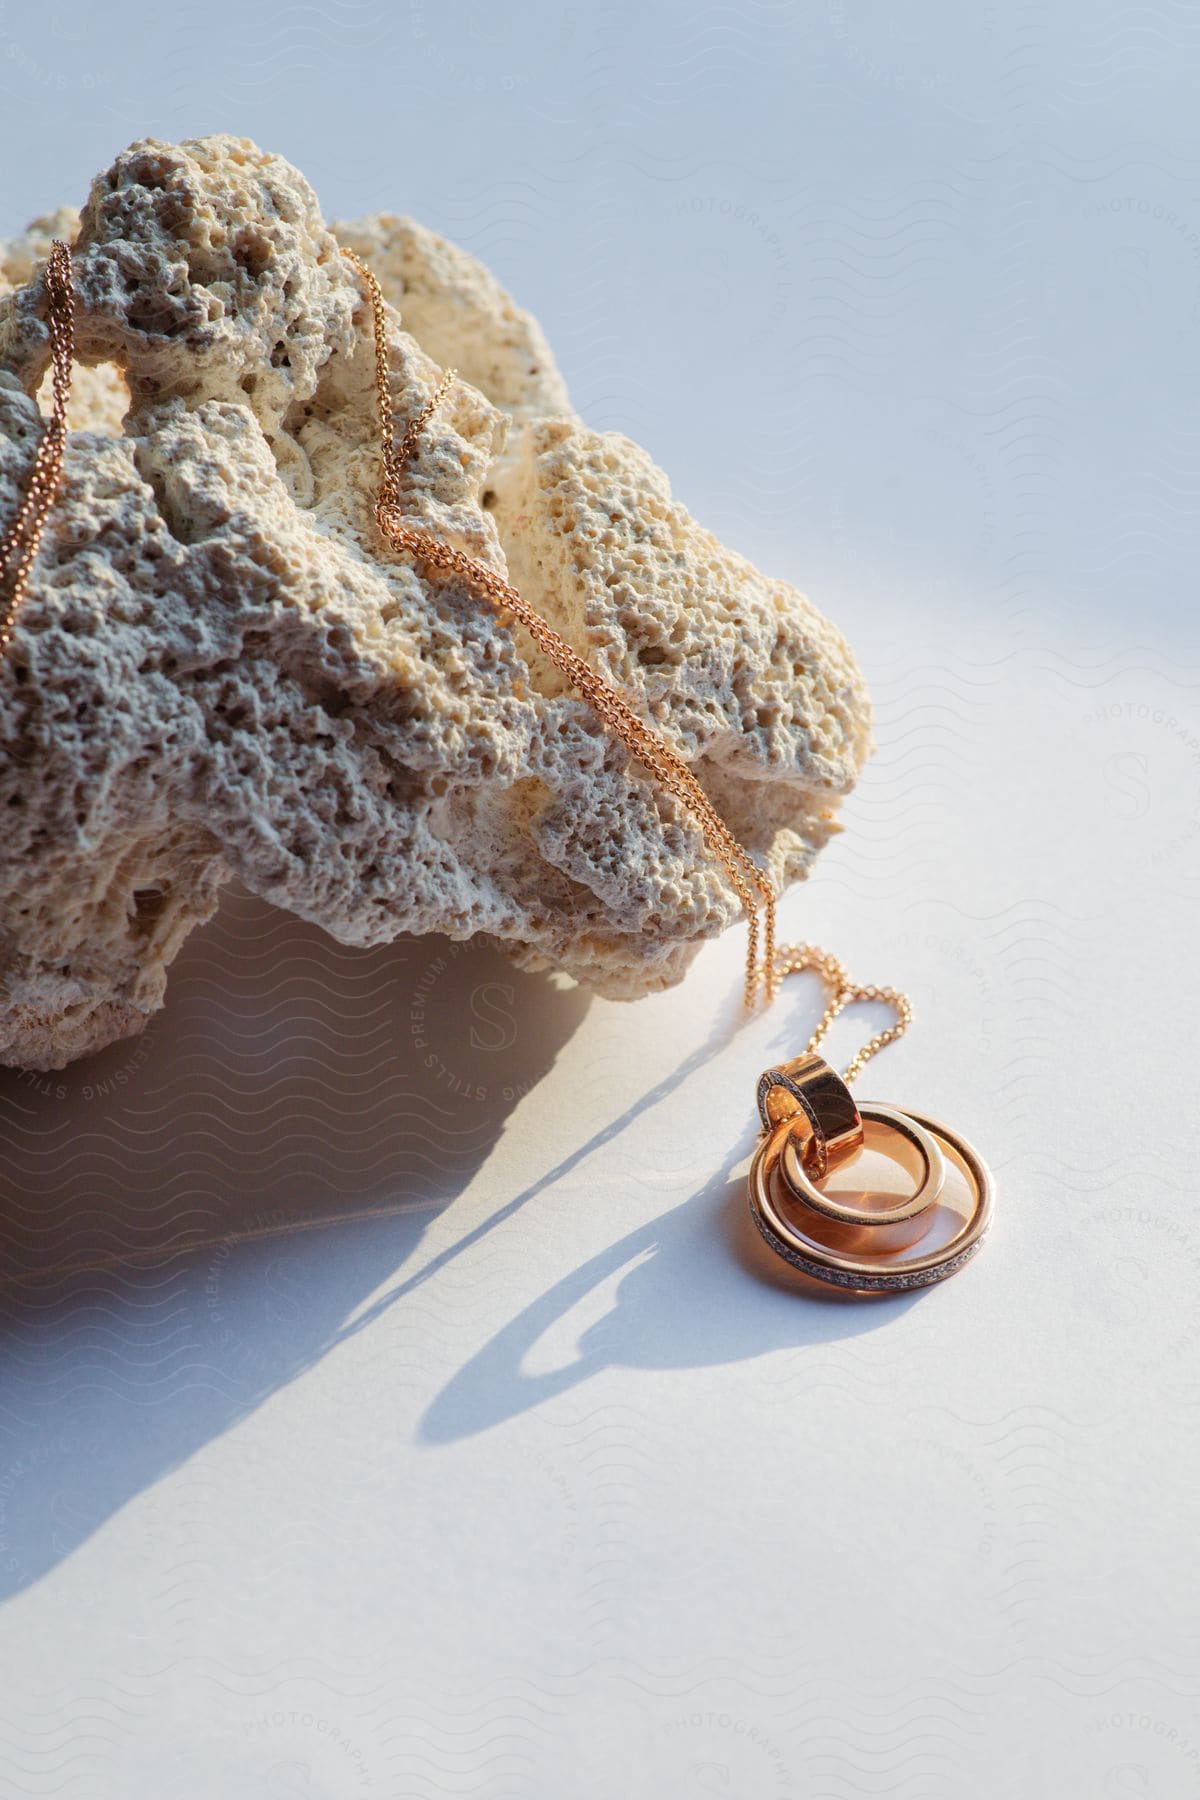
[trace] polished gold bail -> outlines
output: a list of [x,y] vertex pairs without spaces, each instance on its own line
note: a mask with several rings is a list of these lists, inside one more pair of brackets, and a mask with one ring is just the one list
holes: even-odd
[[[792,1135],[805,1165],[819,1181],[832,1168],[863,1145],[863,1123],[850,1090],[836,1071],[815,1052],[807,1051],[760,1075],[757,1094],[758,1108],[764,1131],[770,1131],[787,1119],[797,1119]],[[799,1118],[807,1120],[807,1135]]]

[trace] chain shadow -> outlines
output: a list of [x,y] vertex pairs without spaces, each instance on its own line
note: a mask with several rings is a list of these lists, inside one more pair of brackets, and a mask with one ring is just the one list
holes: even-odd
[[[699,1368],[755,1358],[783,1349],[803,1351],[882,1328],[915,1302],[916,1295],[846,1296],[827,1289],[779,1263],[753,1228],[745,1202],[745,1177],[721,1171],[686,1201],[584,1260],[501,1328],[443,1387],[420,1423],[420,1441],[436,1445],[471,1436],[579,1386],[603,1371],[616,1368],[644,1370]],[[620,1277],[610,1309],[578,1334],[574,1358],[540,1374],[525,1367],[540,1341],[615,1277]]]

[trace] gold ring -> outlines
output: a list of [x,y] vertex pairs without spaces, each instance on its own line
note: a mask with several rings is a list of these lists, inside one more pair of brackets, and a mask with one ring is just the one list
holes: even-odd
[[804,1162],[811,1165],[818,1180],[864,1144],[860,1112],[845,1081],[815,1052],[806,1052],[760,1075],[757,1092],[758,1106],[764,1129],[769,1131],[784,1120],[792,1120],[799,1134],[798,1143]]
[[837,1238],[816,1230],[817,1239],[845,1252],[861,1249],[871,1254],[908,1248],[925,1234],[934,1219],[934,1208],[945,1183],[945,1164],[933,1136],[907,1114],[889,1106],[864,1104],[859,1110],[865,1128],[864,1147],[872,1148],[871,1137],[898,1135],[917,1151],[923,1171],[914,1192],[892,1205],[870,1208],[841,1201],[817,1188],[804,1169],[802,1141],[798,1143],[795,1125],[783,1141],[779,1161],[781,1178],[798,1204],[844,1230]]
[[859,1292],[902,1291],[938,1283],[958,1271],[976,1254],[991,1223],[994,1187],[990,1171],[967,1140],[948,1127],[923,1115],[907,1114],[909,1120],[934,1136],[940,1151],[948,1151],[972,1193],[970,1209],[952,1238],[937,1248],[915,1256],[861,1258],[843,1254],[799,1231],[777,1208],[772,1189],[790,1121],[784,1119],[759,1142],[750,1167],[747,1192],[752,1216],[765,1241],[780,1258],[820,1282]]

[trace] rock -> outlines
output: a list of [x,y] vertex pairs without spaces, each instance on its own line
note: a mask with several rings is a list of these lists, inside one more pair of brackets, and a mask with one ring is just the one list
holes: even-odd
[[[94,182],[74,240],[78,352],[85,363],[64,479],[0,680],[0,809],[10,850],[0,877],[0,1060],[48,1070],[138,1030],[162,1003],[168,965],[188,932],[211,914],[229,877],[352,944],[372,945],[403,933],[488,934],[525,967],[560,969],[606,995],[631,999],[679,980],[702,942],[742,916],[736,896],[687,815],[604,728],[523,630],[456,581],[419,571],[379,539],[372,516],[378,441],[369,317],[357,278],[298,171],[246,141],[222,135],[178,145],[142,140]],[[868,750],[868,700],[845,642],[803,597],[724,548],[674,501],[665,475],[626,437],[592,432],[573,413],[541,332],[476,262],[415,224],[387,216],[339,228],[371,260],[409,329],[392,318],[388,354],[398,418],[416,410],[451,356],[464,375],[427,430],[409,470],[412,520],[497,567],[685,756],[736,836],[785,884],[806,872]],[[14,516],[35,448],[48,349],[33,266],[72,219],[59,213],[0,255],[0,518]]]
[[436,234],[405,217],[379,215],[358,222],[334,221],[331,228],[339,242],[359,254],[370,267],[407,330],[438,364],[453,367],[496,405],[517,419],[546,415],[573,416],[565,384],[538,322],[519,308],[484,265]]

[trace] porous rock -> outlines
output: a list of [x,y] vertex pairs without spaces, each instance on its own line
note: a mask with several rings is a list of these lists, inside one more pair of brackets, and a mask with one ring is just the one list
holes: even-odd
[[804,597],[722,546],[673,499],[665,475],[625,436],[592,432],[574,414],[542,333],[477,262],[409,220],[386,216],[328,229],[302,175],[246,140],[220,135],[176,145],[143,139],[98,177],[78,219],[64,210],[0,251],[0,520],[13,517],[36,445],[48,347],[36,270],[53,234],[73,236],[80,379],[64,479],[0,680],[0,810],[7,847],[0,879],[0,1060],[47,1070],[138,1030],[162,1003],[168,965],[187,933],[211,914],[229,877],[350,944],[371,945],[407,932],[490,937],[524,967],[560,969],[604,994],[629,999],[679,980],[702,942],[742,916],[736,895],[687,814],[604,727],[525,631],[457,580],[416,567],[380,541],[372,516],[378,437],[369,313],[338,236],[371,259],[390,302],[388,356],[397,417],[410,417],[450,360],[463,376],[425,433],[408,472],[408,517],[501,570],[686,758],[734,833],[783,885],[807,872],[868,749],[868,700],[848,646]]

